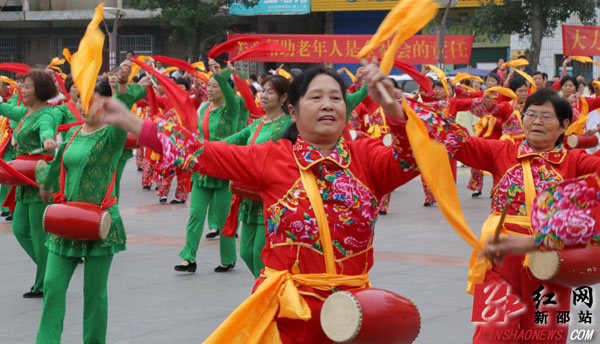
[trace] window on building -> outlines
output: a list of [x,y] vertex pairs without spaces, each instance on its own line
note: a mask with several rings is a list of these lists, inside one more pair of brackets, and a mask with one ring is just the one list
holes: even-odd
[[119,35],[118,38],[119,62],[124,61],[127,51],[133,51],[137,55],[145,55],[149,56],[155,54],[154,48],[155,44],[154,37],[151,35]]
[[[13,62],[24,63],[23,45],[21,40],[16,38],[0,38],[0,63],[9,62]],[[0,71],[0,75],[4,75],[14,79],[14,73],[6,71]]]
[[[63,49],[65,48],[69,49],[70,53],[73,54],[78,50],[79,44],[81,37],[77,36],[70,36],[56,37],[56,36],[51,38],[50,43],[50,51],[51,55],[50,59],[56,57],[63,58]],[[66,63],[63,65],[58,67],[66,74],[70,74],[70,64]]]

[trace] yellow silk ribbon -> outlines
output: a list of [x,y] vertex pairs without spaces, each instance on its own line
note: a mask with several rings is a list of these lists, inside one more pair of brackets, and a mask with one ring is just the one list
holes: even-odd
[[[138,74],[141,69],[141,68],[138,64],[134,63],[133,63],[131,68],[131,72],[128,78],[128,82],[131,82],[134,77]],[[150,56],[146,56],[140,55],[136,57],[136,58],[141,61],[144,62],[149,59],[150,59]]]
[[518,66],[529,65],[529,61],[527,59],[521,58],[519,59],[514,60],[507,62],[506,62],[501,66],[501,70],[502,69],[506,67],[514,67]]
[[199,69],[203,71],[206,71],[206,69],[205,65],[203,61],[199,61],[194,63],[191,65],[195,68]]
[[[505,223],[515,224],[529,229],[529,234],[511,231],[503,227],[500,233],[518,236],[527,236],[531,235],[531,209],[536,195],[533,177],[530,164],[530,158],[526,156],[521,162],[523,172],[524,190],[526,202],[526,207],[527,215],[510,215],[506,216]],[[487,270],[491,269],[492,265],[490,261],[484,257],[478,257],[479,252],[477,249],[473,251],[470,261],[468,279],[467,292],[473,294],[475,284],[483,283]],[[495,235],[495,230],[500,219],[500,214],[495,213],[490,215],[482,227],[482,232],[480,238],[480,243],[483,247],[488,239]],[[527,254],[524,259],[523,265],[527,267],[528,263],[529,255]]]
[[299,167],[301,180],[315,214],[319,230],[320,240],[323,251],[323,255],[325,260],[326,273],[330,274],[337,274],[333,252],[333,248],[331,240],[331,235],[321,196],[313,174],[309,167],[306,169]]
[[430,64],[431,65],[428,65],[431,70],[435,73],[439,80],[442,84],[446,95],[450,97],[450,93],[448,88],[447,81],[445,74],[442,70]]
[[582,108],[580,113],[576,121],[571,124],[567,129],[565,133],[565,136],[572,134],[583,134],[588,118],[588,104],[584,97],[580,97],[579,100],[582,104]]
[[72,57],[70,52],[68,48],[63,48],[63,49],[62,53],[68,63],[71,64],[71,61]]
[[[466,79],[471,80],[477,80],[481,82],[482,84],[485,83],[483,79],[481,77],[473,75],[471,75],[467,73],[461,73],[463,72],[456,74],[455,78],[451,81],[451,84],[454,85],[459,82]],[[464,84],[463,87],[465,86]]]
[[[468,282],[466,291],[471,294],[473,294],[475,285],[484,282],[485,276],[488,270],[492,269],[492,263],[486,258],[482,256],[478,258],[479,250],[475,249],[472,254],[469,263]],[[490,215],[483,225],[479,243],[482,248],[488,239],[489,238],[495,236],[495,231],[500,219],[500,214],[495,213]],[[530,228],[531,224],[528,216],[523,216],[507,215],[504,222]],[[528,236],[525,234],[508,230],[503,226],[501,233],[520,236]]]
[[504,87],[497,86],[489,88],[484,92],[484,96],[490,94],[488,93],[496,92],[501,94],[512,99],[516,99],[517,97],[515,93],[510,89]]
[[422,176],[435,198],[438,204],[440,209],[450,224],[459,235],[466,242],[473,248],[478,250],[483,248],[467,224],[462,211],[456,187],[449,161],[448,153],[444,145],[430,139],[424,124],[407,104],[403,101],[402,106],[408,118],[406,129],[407,135],[420,172]]
[[583,63],[592,63],[598,66],[600,66],[600,64],[589,57],[587,56],[571,56],[572,59]]
[[346,68],[344,66],[342,69],[348,76],[352,81],[353,83],[356,82],[356,76]]
[[284,69],[283,68],[279,68],[277,71],[277,74],[282,76],[289,80],[290,78],[291,80],[291,74]]
[[379,113],[382,118],[382,125],[378,125],[376,124],[370,125],[367,131],[367,135],[368,134],[370,138],[379,138],[388,133],[390,129],[387,125],[385,115],[382,108],[380,106]]
[[72,55],[71,61],[71,71],[74,82],[78,88],[81,101],[85,113],[88,113],[90,103],[96,84],[96,79],[102,65],[102,52],[104,44],[104,34],[98,27],[103,18],[103,11],[104,3],[100,3],[95,10],[94,16],[88,26],[84,35],[79,44],[78,51]]
[[264,271],[266,278],[259,286],[256,291],[231,313],[229,317],[203,342],[207,344],[262,344],[281,343],[280,337],[276,322],[276,317],[285,318],[307,320],[311,318],[311,311],[308,305],[298,290],[297,286],[307,286],[320,290],[329,290],[341,286],[360,288],[368,285],[368,274],[350,276],[325,274],[292,274],[288,271],[278,271],[266,266]]
[[487,138],[488,137],[492,134],[494,127],[496,123],[496,119],[493,115],[487,114],[481,117],[475,125],[474,128],[475,132],[475,136]]
[[534,81],[531,76],[521,70],[515,69],[514,71],[520,75],[526,80],[530,83],[531,93],[534,93],[537,89],[535,85]]

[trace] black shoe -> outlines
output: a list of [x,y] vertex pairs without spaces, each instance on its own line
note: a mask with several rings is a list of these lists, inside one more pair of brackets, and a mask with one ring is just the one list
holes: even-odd
[[218,229],[216,230],[212,230],[208,233],[207,233],[205,237],[208,239],[213,239],[219,236],[219,231]]
[[6,217],[10,215],[10,212],[8,211],[4,211],[0,213],[0,217]]
[[187,202],[184,200],[180,200],[174,199],[169,203],[172,204],[183,204]]
[[233,264],[225,265],[226,266],[221,265],[217,266],[214,270],[216,272],[226,272],[233,269],[235,267],[235,263],[231,263]]
[[163,204],[161,203],[166,203],[167,201],[167,197],[160,197],[159,200],[160,203]]
[[142,172],[143,170],[143,168],[139,167],[141,168],[137,168],[138,173],[139,172]]
[[490,194],[490,199],[493,199],[493,194]]
[[158,191],[158,186],[155,186],[155,191]]
[[472,193],[472,198],[477,198],[482,195],[481,191],[477,191],[477,192]]
[[13,216],[11,215],[10,215],[6,217],[6,221],[12,221],[13,220]]
[[431,207],[433,204],[434,203],[424,202],[423,206],[426,207]]
[[43,292],[39,291],[35,292],[34,291],[30,291],[23,294],[23,298],[43,298]]
[[191,262],[187,260],[183,261],[189,263],[187,264],[183,264],[174,266],[174,270],[176,271],[185,272],[190,272],[194,273],[196,271],[197,267],[197,266],[196,262]]
[[382,215],[387,215],[387,211],[379,211],[379,214]]
[[151,186],[143,186],[143,189],[146,190],[151,190]]
[[78,264],[83,264],[84,262],[84,260],[82,256],[79,260]]

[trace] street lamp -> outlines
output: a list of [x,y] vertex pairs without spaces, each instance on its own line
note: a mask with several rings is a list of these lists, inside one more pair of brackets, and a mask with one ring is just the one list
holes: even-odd
[[103,19],[106,31],[109,37],[109,70],[111,70],[117,66],[117,38],[119,19],[126,16],[126,11],[121,8],[109,7],[104,7],[104,12],[114,15],[114,20],[112,30],[113,31],[109,30],[106,20],[107,19]]
[[449,12],[450,8],[453,8],[457,6],[458,0],[436,0],[436,2],[445,8],[440,24],[438,25],[434,19],[434,24],[436,25],[437,37],[437,44],[438,50],[437,63],[439,68],[444,69],[445,63],[445,42],[445,38],[447,23],[447,16]]

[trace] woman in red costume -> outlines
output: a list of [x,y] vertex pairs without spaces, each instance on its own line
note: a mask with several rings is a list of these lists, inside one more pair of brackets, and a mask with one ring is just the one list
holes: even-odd
[[[430,136],[438,141],[443,142],[454,157],[468,166],[492,172],[494,180],[492,211],[490,216],[483,226],[480,241],[484,243],[493,236],[500,219],[500,214],[506,207],[508,215],[502,227],[502,233],[518,236],[532,236],[532,208],[536,194],[562,180],[600,171],[600,159],[581,150],[566,150],[562,143],[564,135],[572,120],[572,110],[570,104],[554,90],[542,89],[528,97],[523,110],[523,125],[525,141],[519,144],[506,140],[487,140],[476,137],[469,137],[466,131],[434,114],[418,109],[428,128]],[[511,293],[518,296],[527,309],[523,313],[509,318],[505,323],[478,323],[474,337],[473,343],[501,343],[496,341],[498,331],[545,329],[562,333],[551,340],[529,341],[525,343],[566,343],[569,325],[556,323],[557,310],[567,311],[570,303],[570,288],[541,281],[532,276],[522,254],[507,254],[502,265],[491,263],[474,251],[470,264],[468,291],[473,293],[476,283],[505,283],[510,285]],[[554,292],[554,299],[561,308],[542,305],[537,309],[531,294],[541,285],[549,292]],[[548,323],[541,325],[534,322],[536,311],[548,311]],[[450,133],[454,133],[457,139],[447,142]],[[440,139],[440,134],[447,136]]]
[[[405,136],[395,135],[404,131],[404,117],[396,103],[382,105],[394,141],[388,148],[378,139],[347,141],[341,137],[347,119],[343,80],[334,72],[321,69],[312,69],[295,78],[289,93],[289,112],[294,123],[288,131],[289,140],[283,139],[250,146],[235,146],[222,142],[209,142],[181,128],[160,123],[156,124],[132,116],[118,103],[110,99],[99,100],[94,105],[104,120],[139,135],[140,142],[163,154],[158,168],[166,173],[177,167],[257,186],[261,189],[266,225],[266,244],[262,252],[265,268],[256,283],[254,293],[207,339],[206,343],[329,343],[319,324],[319,314],[324,299],[332,293],[332,287],[343,290],[368,286],[368,272],[373,264],[373,238],[379,200],[386,194],[415,177],[417,173],[412,151]],[[382,82],[390,93],[394,90],[386,75],[370,65],[367,69],[369,92],[375,101],[383,103],[374,83]]]

